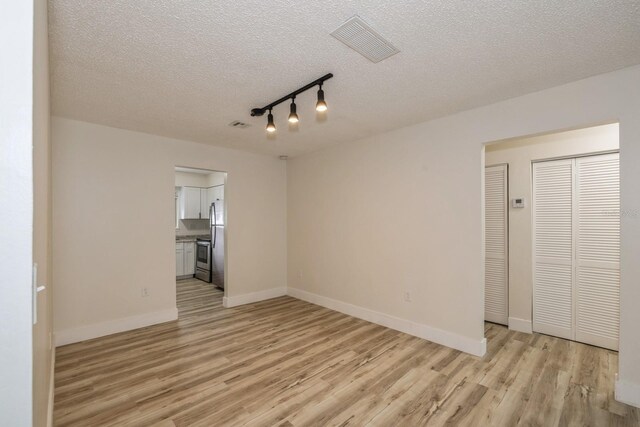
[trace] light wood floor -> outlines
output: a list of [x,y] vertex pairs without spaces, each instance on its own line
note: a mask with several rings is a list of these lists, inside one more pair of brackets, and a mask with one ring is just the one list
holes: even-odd
[[612,388],[617,367],[617,353],[542,335],[515,333],[501,326],[487,324],[488,351],[485,357],[479,358],[288,297],[230,309],[221,308],[222,293],[201,281],[189,280],[178,282],[179,321],[173,322],[57,348],[54,417],[56,425],[181,426],[256,425],[265,426],[350,425],[414,426],[429,425],[513,426],[517,425],[574,426],[640,425],[638,410],[614,401]]

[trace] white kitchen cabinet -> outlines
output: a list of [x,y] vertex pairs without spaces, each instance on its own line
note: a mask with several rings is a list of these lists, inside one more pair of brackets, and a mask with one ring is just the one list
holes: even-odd
[[176,277],[195,275],[195,242],[176,242]]
[[210,194],[210,188],[201,188],[200,190],[201,206],[200,210],[201,212],[201,218],[205,219],[209,219],[209,208],[211,204],[213,199],[211,199]]
[[176,242],[176,276],[181,276],[185,275],[185,259],[184,242]]
[[195,275],[195,242],[184,242],[184,275]]
[[218,186],[210,187],[208,190],[208,196],[211,204],[214,201],[219,200],[223,200],[224,198],[224,185],[220,185]]
[[180,193],[180,219],[209,219],[210,205],[216,200],[222,200],[224,197],[224,186],[222,185],[207,188],[193,187],[182,187]]
[[201,188],[197,187],[182,187],[181,196],[181,219],[201,219]]

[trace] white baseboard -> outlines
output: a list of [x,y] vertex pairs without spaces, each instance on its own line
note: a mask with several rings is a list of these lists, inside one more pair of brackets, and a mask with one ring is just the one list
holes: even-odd
[[53,410],[54,406],[55,374],[55,348],[51,348],[51,360],[49,386],[48,396],[47,411],[47,416],[46,427],[53,427]]
[[223,297],[223,307],[229,308],[275,298],[287,295],[287,287],[279,287],[251,293],[227,297]]
[[508,328],[511,330],[517,331],[530,334],[532,333],[532,324],[531,320],[517,318],[513,317],[508,317]]
[[615,399],[620,402],[640,408],[640,384],[625,381],[618,378],[618,374],[616,374],[615,389]]
[[112,334],[131,330],[178,319],[178,312],[177,308],[171,308],[166,310],[128,317],[89,325],[76,328],[58,331],[55,334],[55,343],[56,347]]
[[426,325],[414,322],[365,308],[294,288],[288,288],[287,292],[290,296],[336,311],[402,332],[452,348],[477,356],[483,356],[486,352],[486,337],[480,340],[476,340]]

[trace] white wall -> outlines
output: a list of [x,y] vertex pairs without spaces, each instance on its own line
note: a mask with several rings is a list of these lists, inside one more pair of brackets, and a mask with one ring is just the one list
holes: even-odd
[[34,399],[33,422],[35,426],[44,426],[51,420],[53,405],[53,384],[54,350],[51,344],[51,336],[53,329],[52,300],[51,235],[51,178],[50,121],[50,100],[47,10],[47,0],[36,0],[35,6],[34,72],[33,175],[33,260],[38,266],[38,286],[45,286],[45,290],[37,294],[37,323],[33,328],[33,395]]
[[226,178],[226,174],[222,172],[215,172],[208,175],[207,176],[207,186],[213,186],[224,185]]
[[191,186],[207,188],[213,186],[222,185],[225,183],[226,173],[218,171],[213,171],[209,174],[193,173],[177,171],[175,173],[175,186]]
[[209,179],[208,175],[204,174],[181,172],[175,171],[175,186],[183,186],[204,187],[208,187],[208,183]]
[[4,1],[0,6],[0,124],[0,198],[2,205],[0,212],[0,276],[2,280],[0,287],[0,399],[0,425],[31,426],[33,421],[32,388],[32,303],[31,296],[33,201],[32,173],[33,109],[34,5],[32,1]]
[[[482,200],[483,176],[483,144],[493,141],[615,122],[620,122],[621,192],[623,212],[637,212],[640,207],[640,98],[640,67],[636,66],[520,97],[291,159],[288,168],[288,281],[289,287],[380,312],[424,327],[423,331],[441,341],[478,348],[483,338],[484,272]],[[622,217],[620,381],[618,385],[618,397],[640,404],[640,313],[637,309],[640,294],[640,216],[629,214]],[[412,303],[403,302],[401,293],[406,290],[412,291]],[[444,338],[432,329],[437,328],[449,332]]]
[[[175,165],[227,171],[227,296],[236,296],[286,286],[286,164],[275,158],[54,117],[52,121],[53,165],[53,234],[55,295],[54,300],[54,319],[57,343],[63,343],[165,320],[175,316],[175,237],[174,205]],[[141,298],[142,287],[149,288],[149,297]]]
[[[532,319],[532,297],[533,281],[532,250],[532,211],[531,207],[532,195],[532,161],[617,150],[619,146],[618,124],[607,125],[528,138],[521,138],[488,145],[485,150],[485,165],[508,164],[509,219],[509,328],[531,333]],[[523,196],[526,201],[524,208],[510,208],[510,199]]]

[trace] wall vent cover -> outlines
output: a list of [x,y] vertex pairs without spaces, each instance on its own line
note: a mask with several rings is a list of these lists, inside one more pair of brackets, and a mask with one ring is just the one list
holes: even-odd
[[239,121],[233,121],[229,123],[228,126],[236,128],[246,128],[250,126],[249,124]]
[[342,42],[371,61],[375,63],[379,62],[399,52],[399,50],[386,40],[358,16],[355,15],[331,33],[333,37]]

